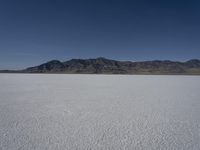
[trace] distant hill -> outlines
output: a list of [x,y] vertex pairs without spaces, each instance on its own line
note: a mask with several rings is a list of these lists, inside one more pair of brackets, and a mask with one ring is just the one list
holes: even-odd
[[15,72],[24,73],[65,73],[86,74],[189,74],[200,75],[200,60],[198,59],[194,59],[184,62],[172,61],[166,60],[162,61],[158,60],[150,61],[135,62],[127,61],[120,61],[112,60],[101,57],[94,59],[72,59],[68,61],[62,62],[61,62],[57,60],[53,60],[38,66],[28,68],[23,70],[15,71],[2,71],[0,72],[17,73]]

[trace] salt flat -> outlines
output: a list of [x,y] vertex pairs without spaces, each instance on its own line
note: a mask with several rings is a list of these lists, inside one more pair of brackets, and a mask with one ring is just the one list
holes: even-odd
[[0,150],[30,150],[34,149],[39,150],[94,150],[102,149],[119,150],[125,149],[147,150],[164,149],[175,150],[200,150],[200,76],[163,76],[121,75],[67,75],[61,74],[57,75],[53,74],[0,74]]

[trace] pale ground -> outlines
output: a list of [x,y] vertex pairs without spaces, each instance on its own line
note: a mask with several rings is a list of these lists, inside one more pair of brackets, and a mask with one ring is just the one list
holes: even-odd
[[200,76],[163,76],[117,75],[63,75],[43,74],[39,75],[35,74],[0,74],[0,150],[94,150],[98,149],[107,150],[155,150],[159,149],[180,150],[200,150]]

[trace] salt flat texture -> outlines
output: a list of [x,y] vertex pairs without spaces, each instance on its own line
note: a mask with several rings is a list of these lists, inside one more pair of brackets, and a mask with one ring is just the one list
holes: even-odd
[[0,150],[83,150],[97,150],[101,149],[110,150],[155,150],[159,149],[180,150],[200,150],[200,76],[162,76],[118,75],[74,75],[32,74],[0,74]]

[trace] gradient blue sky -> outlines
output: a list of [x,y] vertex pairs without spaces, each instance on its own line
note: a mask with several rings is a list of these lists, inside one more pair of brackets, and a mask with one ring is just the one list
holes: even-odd
[[167,59],[184,61],[193,58],[200,58],[200,0],[107,0],[0,0],[0,69],[20,69],[39,64],[53,59],[66,60],[73,58],[84,58],[105,57],[113,59],[138,61],[158,59],[163,60]]

